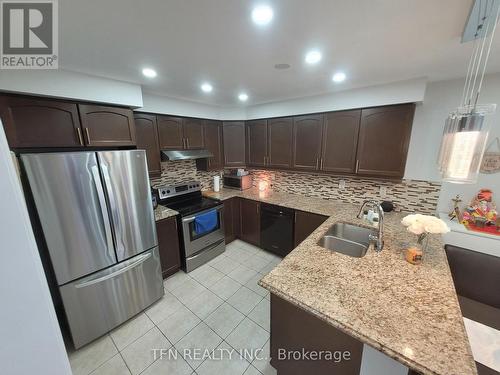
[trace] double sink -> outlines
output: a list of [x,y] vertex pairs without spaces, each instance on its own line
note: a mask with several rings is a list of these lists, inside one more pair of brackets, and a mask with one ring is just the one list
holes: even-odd
[[373,237],[377,235],[377,231],[368,228],[346,223],[337,223],[330,227],[323,237],[319,240],[318,245],[330,250],[353,257],[361,257],[365,256]]

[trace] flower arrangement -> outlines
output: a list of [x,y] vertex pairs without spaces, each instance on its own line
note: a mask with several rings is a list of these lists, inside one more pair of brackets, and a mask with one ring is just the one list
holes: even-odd
[[418,214],[412,214],[404,217],[401,222],[407,229],[407,231],[418,236],[417,239],[417,247],[411,247],[407,249],[406,260],[413,264],[421,264],[423,253],[427,244],[427,239],[429,234],[441,234],[449,232],[450,230],[446,223],[442,220],[434,216]]

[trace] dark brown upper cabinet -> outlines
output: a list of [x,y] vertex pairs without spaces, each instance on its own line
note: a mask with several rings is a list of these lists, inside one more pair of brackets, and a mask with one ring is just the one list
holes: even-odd
[[157,118],[158,134],[160,149],[165,150],[171,149],[176,150],[183,149],[184,147],[183,122],[183,118],[179,117],[166,116],[162,115],[158,115]]
[[194,149],[199,149],[204,147],[203,125],[203,120],[199,119],[168,116],[162,115],[157,115],[158,127],[158,132],[160,149],[165,150]]
[[160,152],[158,139],[157,122],[155,115],[140,113],[134,113],[134,117],[136,129],[137,149],[142,149],[146,151],[148,169],[150,177],[157,177],[161,175],[161,171]]
[[260,202],[246,199],[240,199],[240,212],[241,232],[240,236],[243,241],[250,243],[259,247],[260,243]]
[[316,115],[296,116],[293,122],[293,159],[292,168],[299,170],[319,170],[320,166],[321,148],[324,117],[321,113]]
[[267,120],[255,120],[246,122],[247,140],[247,160],[249,166],[258,167],[264,167],[267,165],[268,151],[268,133]]
[[184,147],[186,149],[200,149],[204,147],[203,126],[203,120],[199,119],[191,118],[186,118],[183,123]]
[[97,105],[78,104],[82,129],[84,134],[85,143],[89,146],[111,147],[118,146],[136,146],[136,137],[133,113],[131,109],[127,108],[112,107]]
[[80,147],[84,145],[77,105],[73,103],[47,99],[17,97],[15,96],[0,96],[0,115],[10,147],[15,148],[48,147]]
[[213,120],[204,120],[203,125],[204,142],[205,148],[209,150],[214,156],[210,158],[204,158],[196,160],[197,169],[206,171],[211,170],[221,170],[224,166],[224,158],[222,142],[223,142],[222,135],[223,130],[222,127],[222,122]]
[[411,131],[413,117],[415,109],[415,104],[406,104],[391,106],[363,109],[361,115],[361,121],[357,154],[357,164],[356,173],[361,175],[378,176],[384,176],[398,178],[402,178],[404,173]]
[[224,167],[240,167],[246,165],[245,136],[245,123],[238,121],[229,121],[223,123],[223,137],[224,159]]
[[287,118],[277,118],[268,120],[268,161],[267,166],[274,168],[290,168],[292,165],[292,156],[293,124],[293,117]]
[[356,155],[360,122],[361,114],[361,110],[344,111],[332,112],[325,114],[325,122],[323,130],[323,140],[321,161],[320,166],[322,171],[344,173],[355,173],[356,163]]

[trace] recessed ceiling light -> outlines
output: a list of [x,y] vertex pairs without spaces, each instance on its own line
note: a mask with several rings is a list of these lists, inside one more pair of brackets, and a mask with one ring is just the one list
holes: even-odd
[[272,21],[273,17],[273,11],[271,7],[267,5],[257,5],[253,10],[251,15],[252,17],[253,22],[261,26],[266,25]]
[[150,68],[144,68],[142,71],[143,75],[149,78],[155,78],[157,75],[156,71]]
[[208,93],[212,92],[213,88],[211,84],[207,83],[203,83],[201,86],[202,91]]
[[247,101],[248,99],[248,95],[245,93],[241,93],[238,95],[238,99],[243,102]]
[[305,59],[306,63],[311,64],[315,64],[319,62],[322,58],[322,53],[316,50],[311,50],[313,51],[310,51],[306,54]]
[[346,74],[342,72],[338,72],[333,75],[332,80],[333,82],[338,83],[343,82],[346,78]]

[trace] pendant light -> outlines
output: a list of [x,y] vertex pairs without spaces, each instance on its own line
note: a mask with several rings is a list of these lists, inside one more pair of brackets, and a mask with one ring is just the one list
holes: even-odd
[[451,112],[446,120],[443,135],[438,161],[439,169],[444,181],[455,183],[476,183],[488,136],[489,127],[488,116],[496,112],[496,104],[479,105],[478,101],[482,86],[487,63],[500,11],[500,0],[476,0],[472,7],[464,32],[462,42],[474,40],[473,51],[469,63],[463,91],[461,104],[455,111]]

